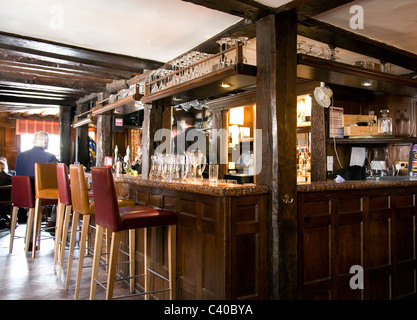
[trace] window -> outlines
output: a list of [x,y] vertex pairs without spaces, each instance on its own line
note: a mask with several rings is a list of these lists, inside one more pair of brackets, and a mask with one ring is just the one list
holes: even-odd
[[[47,151],[53,154],[59,159],[60,157],[60,136],[58,135],[53,134],[49,134],[49,140],[48,147]],[[33,140],[34,134],[21,134],[20,137],[20,151],[22,152],[31,149],[33,146]]]

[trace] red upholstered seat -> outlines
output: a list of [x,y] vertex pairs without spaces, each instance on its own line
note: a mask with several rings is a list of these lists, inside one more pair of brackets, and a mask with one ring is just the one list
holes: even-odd
[[95,204],[96,224],[109,229],[114,232],[131,229],[169,225],[173,225],[177,223],[177,216],[175,212],[156,209],[145,206],[125,207],[119,209],[115,187],[111,170],[110,168],[92,168],[92,175],[94,199]]
[[13,205],[14,207],[33,208],[35,207],[35,201],[34,197],[33,188],[29,176],[18,176],[14,175],[16,176],[12,176],[12,183]]
[[168,226],[168,250],[169,288],[160,290],[158,292],[169,290],[171,299],[175,298],[175,282],[176,258],[175,251],[177,214],[171,211],[155,209],[147,206],[119,207],[111,168],[92,168],[92,180],[95,208],[96,226],[97,224],[90,292],[90,299],[94,299],[97,285],[98,269],[100,258],[103,234],[105,228],[112,231],[109,269],[108,274],[106,293],[106,299],[112,299],[119,245],[120,244],[122,231],[129,230],[129,264],[133,269],[130,270],[131,287],[131,292],[135,291],[133,279],[135,262],[135,241],[133,237],[135,236],[135,229],[141,228],[145,228],[144,237],[145,293],[141,294],[148,294],[154,292],[149,290],[149,256],[147,246],[147,228],[153,227]]
[[54,269],[57,263],[57,261],[60,266],[58,277],[60,277],[62,271],[65,252],[66,241],[68,233],[69,224],[72,207],[72,202],[69,178],[67,165],[63,163],[58,163],[56,166],[57,183],[58,187],[59,207],[59,211],[57,212],[56,223],[56,228],[57,230],[55,242],[54,257],[54,261],[53,263]]

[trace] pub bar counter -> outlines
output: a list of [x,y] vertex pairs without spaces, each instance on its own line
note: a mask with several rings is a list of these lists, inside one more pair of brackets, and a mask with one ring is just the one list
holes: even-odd
[[[149,180],[127,175],[121,175],[115,178],[115,182],[121,192],[141,205],[147,205],[177,212],[178,216],[177,235],[177,299],[268,299],[267,271],[267,207],[268,187],[251,184],[244,185],[228,184],[214,186]],[[163,273],[167,273],[166,227],[152,229],[147,242],[151,251],[151,269]],[[136,244],[136,266],[143,269],[143,231],[137,231]],[[162,287],[155,276],[151,281],[151,285]],[[137,285],[142,286],[139,279]]]

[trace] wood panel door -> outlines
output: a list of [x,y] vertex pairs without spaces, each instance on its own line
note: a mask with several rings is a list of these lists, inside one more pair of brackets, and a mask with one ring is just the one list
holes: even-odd
[[20,150],[20,141],[19,136],[16,135],[15,120],[11,119],[7,117],[0,117],[0,156],[6,157],[10,169],[15,170],[16,168],[16,161],[17,155]]

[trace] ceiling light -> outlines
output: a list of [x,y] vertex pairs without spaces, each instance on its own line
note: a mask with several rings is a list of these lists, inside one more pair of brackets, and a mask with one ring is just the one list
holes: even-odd
[[373,85],[374,84],[370,81],[364,81],[360,84],[363,86],[368,87]]
[[220,86],[223,88],[227,88],[231,87],[231,85],[227,83],[223,82],[222,82]]

